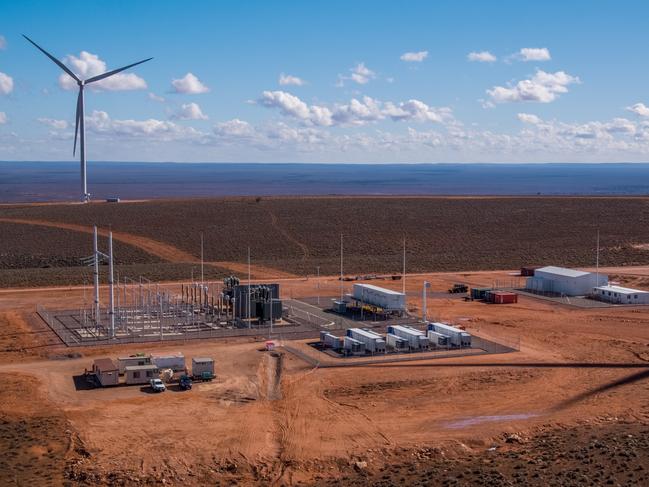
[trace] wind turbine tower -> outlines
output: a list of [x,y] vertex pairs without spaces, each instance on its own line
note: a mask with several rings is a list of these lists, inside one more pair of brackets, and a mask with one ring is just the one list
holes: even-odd
[[32,44],[62,69],[66,73],[75,80],[79,88],[77,100],[75,128],[75,134],[73,150],[73,155],[76,155],[76,148],[77,138],[80,138],[80,161],[82,202],[89,202],[90,196],[87,189],[86,162],[85,129],[84,87],[88,84],[103,80],[120,72],[153,59],[149,58],[120,68],[97,75],[85,80],[81,79],[63,63],[57,59],[25,35],[22,36]]

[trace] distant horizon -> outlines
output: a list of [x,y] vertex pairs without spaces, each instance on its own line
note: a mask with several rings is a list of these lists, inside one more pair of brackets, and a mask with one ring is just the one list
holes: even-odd
[[[482,166],[493,165],[530,166],[547,165],[558,166],[562,165],[575,166],[591,165],[595,166],[618,165],[632,165],[637,166],[648,165],[649,161],[629,161],[601,162],[587,161],[579,162],[545,161],[513,162],[509,161],[503,162],[389,162],[356,162],[352,161],[338,162],[272,161],[267,162],[259,161],[175,161],[171,160],[165,161],[134,161],[104,160],[88,160],[89,165],[94,163],[103,164],[205,164],[244,165],[304,165],[308,166],[337,165],[367,165],[390,166],[443,165],[459,166],[472,165]],[[0,160],[0,164],[43,163],[52,163],[79,164],[78,160]]]

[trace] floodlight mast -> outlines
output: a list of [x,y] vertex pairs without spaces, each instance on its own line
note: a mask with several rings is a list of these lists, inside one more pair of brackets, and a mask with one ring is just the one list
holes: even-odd
[[49,53],[24,34],[24,38],[38,49],[57,65],[76,82],[79,87],[75,120],[75,133],[73,151],[74,156],[76,152],[76,148],[77,138],[79,138],[80,146],[80,166],[82,202],[86,203],[90,201],[90,195],[87,189],[87,171],[86,156],[85,133],[85,112],[84,89],[85,85],[107,78],[125,70],[153,59],[149,58],[143,60],[120,68],[97,75],[85,80],[81,79],[64,64]]

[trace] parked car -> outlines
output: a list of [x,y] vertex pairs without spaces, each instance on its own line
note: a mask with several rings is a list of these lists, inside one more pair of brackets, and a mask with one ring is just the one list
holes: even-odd
[[155,378],[150,380],[150,385],[151,387],[154,392],[164,392],[166,389],[166,387],[162,380],[158,378]]
[[184,390],[191,390],[192,388],[192,379],[187,375],[183,375],[180,377],[179,384],[180,388]]

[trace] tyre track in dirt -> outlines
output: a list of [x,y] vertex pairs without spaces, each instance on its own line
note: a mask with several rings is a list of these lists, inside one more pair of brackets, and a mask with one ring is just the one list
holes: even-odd
[[[168,262],[175,263],[196,263],[200,260],[188,253],[166,243],[145,237],[119,231],[113,231],[113,238],[125,244],[139,248]],[[0,222],[21,224],[39,226],[62,229],[89,234],[93,234],[93,228],[89,226],[40,220],[4,218],[0,218]],[[104,229],[98,229],[98,234],[105,237],[108,237],[108,231]]]
[[283,228],[279,225],[277,216],[272,210],[268,209],[266,210],[271,218],[271,225],[287,240],[293,244],[299,247],[302,253],[301,261],[306,261],[310,255],[308,247],[303,243],[298,240],[290,234],[287,230]]

